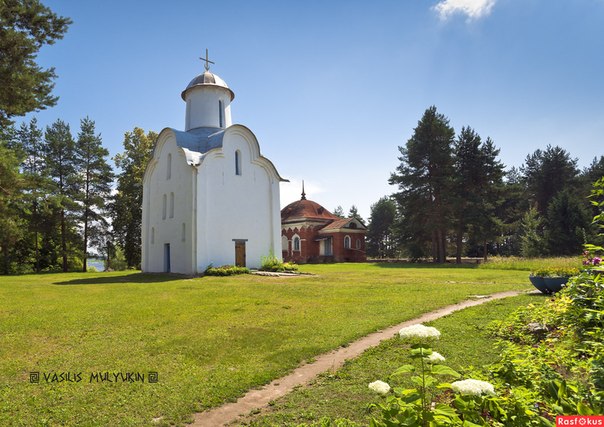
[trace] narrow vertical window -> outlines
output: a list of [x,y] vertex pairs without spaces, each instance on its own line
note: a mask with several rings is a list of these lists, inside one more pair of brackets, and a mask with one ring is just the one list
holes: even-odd
[[166,219],[167,209],[167,196],[165,193],[163,196],[162,217],[163,221],[164,220]]
[[361,245],[361,241],[362,240],[358,239],[356,241],[356,249],[361,249],[362,243]]
[[170,194],[170,210],[169,217],[172,218],[174,217],[174,194],[172,191]]
[[293,250],[296,251],[300,251],[300,238],[296,236],[293,240]]
[[166,179],[169,180],[171,179],[171,170],[172,156],[170,152],[167,157],[167,166]]
[[182,223],[181,240],[183,242],[185,242],[186,238],[186,228],[185,223]]
[[152,227],[151,232],[151,244],[154,244],[155,240],[155,231],[154,227]]
[[223,103],[220,99],[219,102],[219,127],[222,128],[224,127],[224,114]]
[[349,249],[351,248],[351,239],[347,234],[344,239],[344,248]]
[[241,166],[241,154],[239,150],[236,150],[235,153],[235,169],[236,175],[242,175]]

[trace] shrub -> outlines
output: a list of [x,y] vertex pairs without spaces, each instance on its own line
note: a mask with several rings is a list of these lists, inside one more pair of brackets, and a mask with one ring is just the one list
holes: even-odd
[[225,265],[218,267],[213,267],[210,265],[204,273],[204,275],[213,276],[228,276],[242,274],[247,274],[251,271],[246,267],[242,267],[229,265]]
[[272,254],[266,257],[262,257],[262,264],[259,270],[263,271],[278,272],[298,272],[298,267],[296,264],[284,262],[282,261]]

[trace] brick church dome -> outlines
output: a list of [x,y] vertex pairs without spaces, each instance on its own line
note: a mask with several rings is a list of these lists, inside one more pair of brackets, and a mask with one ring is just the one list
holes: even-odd
[[304,198],[286,206],[286,207],[281,210],[281,218],[282,222],[304,219],[324,219],[331,220],[338,219],[338,217],[334,215],[322,206],[313,201]]

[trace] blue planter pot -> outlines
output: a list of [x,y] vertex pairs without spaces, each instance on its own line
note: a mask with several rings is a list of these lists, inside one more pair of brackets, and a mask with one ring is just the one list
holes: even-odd
[[551,292],[545,283],[545,278],[540,276],[529,276],[529,279],[535,288],[539,290],[541,292],[545,294],[550,294]]
[[560,291],[564,285],[568,282],[569,278],[567,277],[545,277],[544,279],[545,285],[550,292],[550,293],[554,293]]

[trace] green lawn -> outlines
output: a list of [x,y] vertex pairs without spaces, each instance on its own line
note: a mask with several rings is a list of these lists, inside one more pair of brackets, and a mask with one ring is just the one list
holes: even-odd
[[[461,268],[430,268],[423,266],[356,264],[305,266],[301,269],[317,275],[292,278],[245,276],[224,278],[210,277],[191,279],[174,276],[133,273],[81,273],[0,277],[0,425],[159,425],[182,424],[192,419],[191,413],[235,399],[247,390],[285,374],[303,361],[374,331],[474,295],[514,289],[530,290],[526,272]],[[158,372],[159,383],[89,382],[91,372]],[[83,373],[81,382],[29,382],[30,372],[42,373]]]
[[[413,387],[408,376],[389,377],[399,367],[413,362],[409,357],[409,346],[397,337],[383,342],[377,347],[370,349],[354,360],[347,362],[343,368],[336,372],[329,372],[321,375],[309,386],[300,388],[274,403],[268,410],[264,410],[260,415],[248,417],[238,424],[256,427],[279,426],[297,426],[301,423],[318,424],[322,417],[350,419],[362,425],[368,425],[371,414],[367,409],[368,403],[378,403],[384,400],[368,388],[368,384],[378,379],[387,382],[392,386]],[[440,340],[434,343],[433,349],[446,357],[446,364],[462,374],[479,371],[480,367],[499,361],[499,351],[493,345],[493,340],[486,327],[492,320],[505,318],[515,309],[530,304],[542,304],[548,297],[540,294],[531,294],[494,301],[456,312],[448,316],[426,324],[437,328],[442,334]]]

